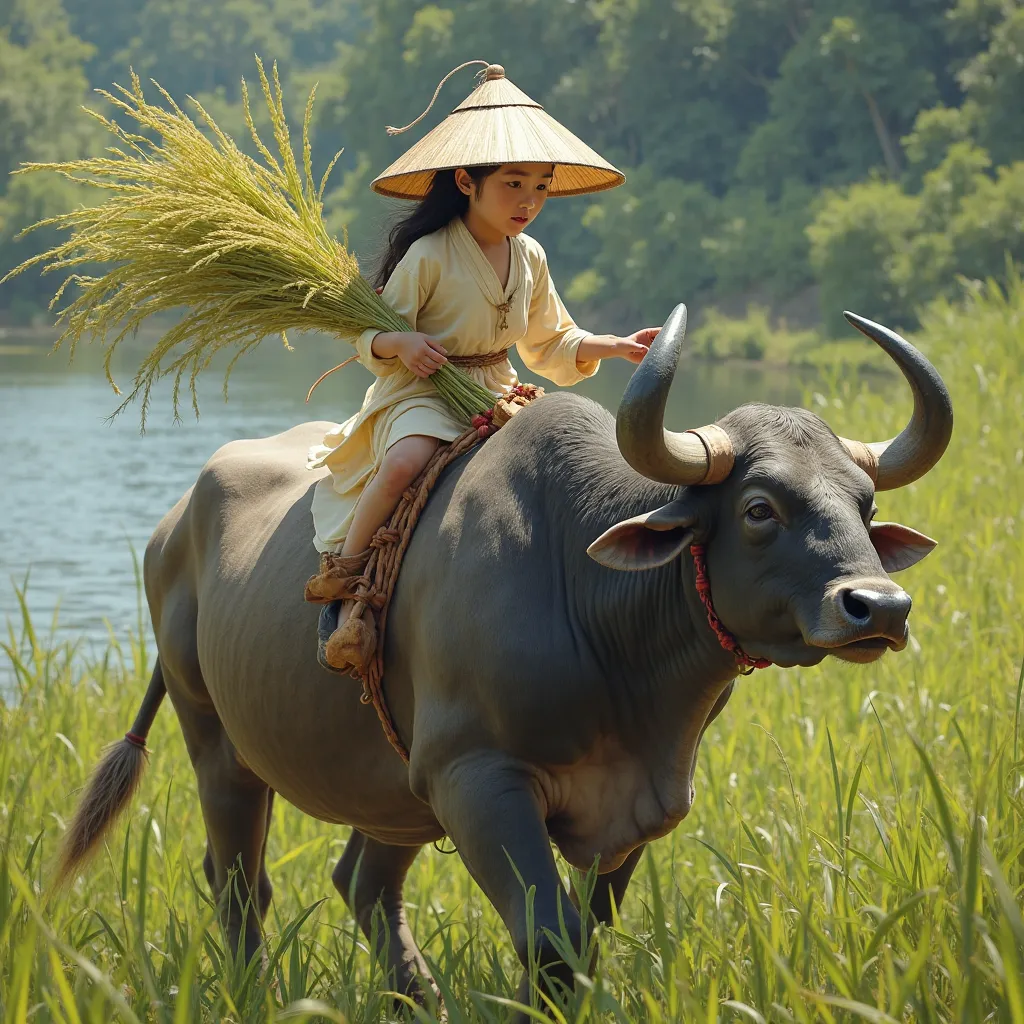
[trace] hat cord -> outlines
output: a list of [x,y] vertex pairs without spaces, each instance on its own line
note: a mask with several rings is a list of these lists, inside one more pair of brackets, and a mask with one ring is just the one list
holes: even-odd
[[482,60],[470,60],[456,67],[444,77],[438,85],[430,102],[426,109],[413,121],[401,128],[396,128],[392,126],[386,126],[386,133],[390,136],[400,134],[410,129],[420,122],[431,110],[444,84],[456,73],[470,66],[480,64],[490,68],[490,62]]

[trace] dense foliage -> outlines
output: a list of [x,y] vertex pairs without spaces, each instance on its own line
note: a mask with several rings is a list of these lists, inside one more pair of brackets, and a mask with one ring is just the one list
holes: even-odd
[[[0,0],[0,173],[25,160],[70,158],[105,145],[102,133],[77,110],[89,89],[128,80],[128,66],[161,82],[177,99],[193,92],[225,128],[244,141],[239,79],[254,76],[253,52],[280,62],[292,116],[300,116],[308,86],[320,81],[314,127],[314,168],[324,168],[337,147],[347,147],[326,202],[332,228],[349,227],[356,250],[371,256],[389,208],[366,185],[417,133],[389,140],[382,127],[415,117],[444,73],[470,56],[502,61],[513,80],[628,173],[627,185],[601,196],[552,203],[536,226],[564,292],[584,322],[617,327],[657,318],[679,299],[736,313],[753,300],[800,323],[816,319],[819,307],[831,324],[843,307],[911,326],[923,301],[958,290],[958,277],[1005,276],[1008,257],[1024,259],[1024,7],[1019,0],[526,0],[500,4],[476,0],[232,0],[212,5],[194,0]],[[17,231],[41,215],[57,213],[82,197],[58,177],[7,177],[0,185],[0,273],[49,242],[44,232],[15,242]],[[0,318],[22,320],[49,298],[49,282],[34,275],[0,291]],[[468,91],[472,80],[466,71],[417,131],[428,129]]]

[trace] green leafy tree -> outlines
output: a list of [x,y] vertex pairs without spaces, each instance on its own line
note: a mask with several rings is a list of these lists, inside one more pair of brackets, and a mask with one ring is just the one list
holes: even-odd
[[848,0],[813,4],[795,26],[798,35],[780,63],[778,76],[771,88],[769,117],[754,131],[738,161],[738,178],[777,194],[786,179],[795,177],[816,185],[842,184],[865,177],[874,168],[884,168],[892,179],[898,176],[902,162],[898,138],[909,130],[918,111],[942,98],[948,87],[951,54],[946,35],[946,4],[938,0],[893,4],[883,0]]
[[154,77],[177,98],[189,94],[214,94],[220,89],[229,100],[238,100],[240,79],[254,77],[253,53],[257,53],[269,63],[277,59],[288,77],[298,64],[314,68],[333,59],[337,41],[357,36],[360,26],[355,0],[222,0],[216,3],[192,0],[65,0],[73,31],[95,47],[87,67],[90,78],[97,86],[126,81],[129,64],[144,78]]
[[832,329],[841,325],[833,310],[840,301],[858,302],[897,322],[911,323],[918,311],[938,296],[955,297],[960,277],[1007,281],[1007,265],[1024,260],[1024,161],[990,171],[990,156],[967,140],[951,145],[943,162],[925,175],[920,193],[910,196],[888,181],[858,184],[830,198],[807,231],[811,241],[811,258],[821,284],[823,311]]
[[[0,30],[0,275],[55,239],[54,232],[43,231],[26,240],[15,240],[18,233],[35,221],[56,214],[87,198],[80,187],[54,175],[9,176],[23,162],[71,158],[91,152],[99,136],[91,120],[83,117],[79,108],[88,95],[84,66],[93,49],[71,33],[59,0],[15,0],[7,6],[7,21]],[[33,273],[5,286],[4,305],[15,319],[26,318],[53,290]]]
[[995,164],[1000,165],[1024,158],[1024,6],[1011,1],[1005,5],[1005,18],[993,28],[988,47],[968,62],[958,77],[967,97],[965,109],[972,124],[977,142],[990,153]]
[[811,243],[810,258],[821,288],[821,307],[826,326],[836,337],[843,329],[842,309],[850,309],[874,319],[899,325],[912,322],[913,311],[905,294],[894,281],[893,269],[896,259],[906,251],[917,222],[920,200],[904,193],[896,183],[874,179],[835,193],[828,198],[807,231]]
[[987,153],[966,140],[952,144],[939,165],[925,175],[919,196],[915,222],[904,249],[895,255],[890,266],[890,274],[895,287],[905,298],[908,308],[919,309],[939,294],[952,294],[956,286],[957,268],[951,221],[959,214],[964,199],[975,192],[982,183],[990,181],[986,173],[991,162]]
[[1007,273],[1007,258],[1018,263],[1024,262],[1024,161],[998,168],[994,178],[984,175],[978,177],[976,188],[964,198],[950,225],[956,271],[970,277],[984,280],[991,277],[1005,282]]
[[773,299],[785,298],[812,281],[806,230],[812,216],[817,193],[813,188],[799,182],[787,181],[777,201],[772,203],[763,189],[734,188],[722,199],[718,224],[713,232],[703,240],[703,249],[714,273],[716,294],[721,297],[742,293],[758,293]]
[[633,174],[629,183],[597,199],[585,213],[584,224],[598,244],[589,268],[573,280],[567,294],[571,301],[599,305],[612,315],[616,324],[624,325],[638,319],[665,316],[674,305],[707,290],[713,282],[713,272],[703,246],[703,239],[714,232],[719,222],[718,203],[702,185],[671,179],[655,179],[651,171],[643,168]]
[[[1018,256],[1018,161],[1024,159],[1024,11],[1019,0],[592,0],[581,2],[462,0],[62,0],[0,0],[0,171],[25,159],[71,156],[92,144],[93,127],[76,109],[89,88],[126,80],[128,67],[160,81],[178,100],[193,94],[244,148],[250,148],[240,102],[239,80],[253,78],[253,52],[279,64],[290,121],[298,124],[309,88],[319,82],[312,137],[314,166],[321,168],[343,147],[326,199],[327,220],[370,262],[398,205],[370,193],[370,180],[446,115],[471,86],[472,72],[463,72],[420,123],[397,139],[383,130],[415,119],[444,74],[471,56],[506,63],[511,79],[630,175],[626,188],[605,195],[553,201],[535,228],[580,318],[615,324],[651,319],[682,297],[698,306],[714,301],[734,310],[748,300],[779,306],[817,280],[829,318],[850,304],[909,322],[921,301],[956,289],[957,274],[1001,273],[1006,254]],[[0,265],[12,265],[49,240],[40,233],[15,247],[11,236],[25,223],[79,201],[68,183],[41,175],[0,181]],[[0,309],[47,292],[28,276],[0,293]]]
[[923,183],[923,176],[942,162],[951,146],[969,139],[971,135],[970,118],[962,108],[950,108],[940,105],[920,112],[916,117],[912,131],[901,140],[908,164],[904,180],[905,185],[915,192]]

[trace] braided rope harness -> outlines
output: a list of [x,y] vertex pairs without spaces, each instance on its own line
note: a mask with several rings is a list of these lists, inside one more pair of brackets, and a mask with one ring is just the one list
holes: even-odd
[[358,632],[364,645],[357,663],[348,673],[362,682],[361,703],[373,705],[385,735],[396,752],[408,763],[410,754],[399,736],[388,708],[383,689],[384,640],[389,608],[403,559],[422,511],[437,480],[446,467],[495,432],[523,407],[544,393],[541,389],[525,383],[512,389],[487,412],[474,418],[472,427],[453,442],[439,447],[419,477],[406,491],[386,524],[376,531],[368,549],[357,555],[348,557],[327,553],[321,555],[320,572],[306,583],[305,600],[317,603],[328,603],[340,599],[356,601],[346,621],[363,621]]

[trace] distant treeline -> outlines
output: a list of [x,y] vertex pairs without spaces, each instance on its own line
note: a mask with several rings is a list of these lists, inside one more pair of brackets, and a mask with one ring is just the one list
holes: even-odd
[[[192,93],[241,144],[245,139],[239,81],[255,79],[254,53],[279,64],[297,136],[307,92],[319,81],[314,119],[314,166],[319,174],[338,148],[345,147],[325,203],[332,228],[348,227],[356,251],[372,257],[391,210],[366,187],[372,177],[462,99],[473,83],[470,71],[457,78],[419,129],[393,140],[382,129],[418,115],[442,75],[469,57],[504,63],[511,79],[628,174],[627,185],[603,195],[550,203],[537,225],[564,295],[586,323],[608,327],[654,321],[678,301],[739,311],[751,301],[784,311],[817,294],[823,321],[831,328],[844,307],[910,327],[923,303],[959,288],[958,277],[1005,277],[1009,259],[1024,260],[1024,6],[1017,0],[438,0],[99,0],[0,0],[0,274],[55,238],[42,231],[15,242],[24,225],[92,198],[89,191],[52,175],[7,176],[21,161],[59,159],[100,152],[110,139],[79,107],[104,105],[89,89],[128,81],[129,67],[160,82],[178,101]],[[58,282],[33,273],[0,288],[0,321],[23,322],[44,306]]]

